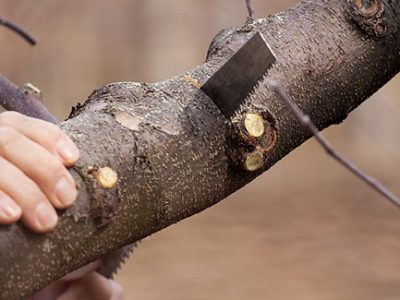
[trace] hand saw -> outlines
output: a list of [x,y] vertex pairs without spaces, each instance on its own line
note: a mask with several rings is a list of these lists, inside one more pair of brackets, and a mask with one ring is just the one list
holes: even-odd
[[244,102],[246,98],[263,76],[271,67],[276,62],[276,58],[269,46],[260,32],[257,32],[213,75],[209,79],[201,88],[214,102],[225,116],[228,119],[234,115],[234,114]]
[[[230,118],[242,104],[247,96],[254,88],[257,83],[261,80],[263,76],[276,61],[275,57],[262,35],[258,32],[252,37],[223,65],[201,88],[214,102],[222,112],[226,118]],[[105,257],[103,265],[98,272],[103,275],[109,278],[113,277],[118,269],[129,256],[129,255],[138,244],[134,243],[113,252]]]

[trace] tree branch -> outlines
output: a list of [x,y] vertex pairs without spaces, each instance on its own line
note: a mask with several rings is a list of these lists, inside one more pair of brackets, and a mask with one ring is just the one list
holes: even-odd
[[248,20],[250,21],[254,21],[255,17],[254,15],[254,11],[252,3],[252,0],[246,0],[246,5],[248,13]]
[[33,46],[36,45],[37,41],[35,37],[27,31],[17,24],[8,20],[3,17],[0,16],[0,25],[2,25],[10,29],[16,33],[24,39],[30,44]]
[[[217,203],[261,174],[309,138],[311,133],[300,124],[294,115],[282,106],[280,99],[266,85],[271,79],[281,83],[302,110],[312,118],[319,130],[340,122],[354,109],[400,71],[400,17],[399,0],[372,1],[346,0],[308,0],[285,12],[229,31],[226,37],[214,43],[207,62],[181,75],[166,81],[152,84],[130,82],[110,84],[94,92],[85,103],[74,109],[69,119],[61,125],[81,148],[81,160],[72,172],[80,188],[78,203],[61,214],[60,222],[55,231],[45,236],[32,235],[21,224],[0,227],[0,288],[4,299],[19,299],[27,296],[67,273],[129,243],[134,242]],[[257,31],[262,32],[278,60],[233,119],[228,122],[212,101],[199,88],[231,55]],[[252,113],[262,117],[264,128],[262,136],[255,137],[246,132],[245,116]],[[259,166],[254,172],[246,171],[243,163],[249,160]],[[377,8],[368,6],[373,2],[378,3]]]
[[355,164],[344,157],[330,145],[330,143],[326,140],[318,129],[311,120],[309,116],[305,115],[301,110],[289,96],[285,93],[280,85],[276,81],[271,81],[269,84],[270,89],[275,92],[290,109],[302,124],[305,127],[311,132],[317,141],[324,149],[327,153],[329,155],[339,162],[343,166],[358,177],[365,182],[379,193],[398,207],[400,207],[400,199],[392,192],[376,179],[368,175],[356,166]]
[[41,102],[40,99],[41,95],[39,90],[30,84],[26,84],[25,86],[21,88],[17,86],[5,77],[0,74],[0,105],[4,107],[7,110],[16,111],[29,116],[37,118],[56,124],[58,123],[57,119],[53,116]]

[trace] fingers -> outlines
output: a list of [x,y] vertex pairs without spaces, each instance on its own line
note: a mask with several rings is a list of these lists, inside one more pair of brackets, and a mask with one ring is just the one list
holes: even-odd
[[[69,286],[69,282],[67,281],[56,281],[51,284],[45,288],[36,293],[29,298],[29,300],[52,300],[59,299],[59,296],[63,294],[68,288]],[[78,299],[73,299],[76,300]]]
[[93,272],[78,280],[72,282],[66,292],[62,296],[57,299],[62,300],[90,299],[104,300],[123,300],[123,290],[118,284],[111,280],[109,280],[102,276],[97,273]]
[[1,191],[0,192],[0,223],[5,224],[10,224],[17,221],[21,216],[22,212],[21,209],[10,196],[5,193]]
[[23,222],[31,229],[39,233],[43,233],[52,230],[56,224],[58,218],[53,206],[60,209],[69,207],[76,200],[77,192],[74,180],[65,167],[73,165],[79,158],[79,151],[71,139],[60,129],[55,125],[14,112],[5,112],[0,114],[0,224],[7,224],[13,223],[22,217]]
[[[100,259],[83,267],[65,276],[59,280],[50,284],[50,285],[33,295],[30,300],[50,300],[59,299],[60,296],[66,292],[70,285],[72,281],[76,281],[80,280],[84,277],[93,272],[100,267],[102,263]],[[73,300],[80,299],[82,298],[76,298]]]
[[73,165],[79,158],[79,151],[71,139],[59,128],[53,124],[37,119],[25,116],[15,112],[5,112],[0,114],[0,126],[13,128],[29,139],[40,145],[48,151],[56,156],[67,166]]
[[71,281],[79,279],[86,276],[90,273],[94,272],[96,270],[102,265],[102,261],[101,260],[97,260],[97,261],[90,263],[82,267],[75,271],[68,274],[61,279],[61,280],[66,281]]
[[35,182],[45,194],[48,200],[57,208],[65,208],[71,205],[75,200],[77,193],[74,181],[72,177],[59,160],[40,145],[33,142],[18,132],[10,128],[4,128],[0,127],[0,138],[3,142],[0,146],[0,155],[5,159],[14,165]]
[[[15,201],[22,210],[22,220],[31,229],[39,233],[47,232],[54,228],[57,222],[58,217],[52,205],[47,201],[46,197],[34,181],[29,178],[19,169],[8,161],[1,157],[0,158],[0,188],[3,196],[0,200],[0,206],[8,205],[11,201],[9,200]],[[8,218],[7,223],[11,222],[11,218]],[[14,219],[19,217],[15,216]]]

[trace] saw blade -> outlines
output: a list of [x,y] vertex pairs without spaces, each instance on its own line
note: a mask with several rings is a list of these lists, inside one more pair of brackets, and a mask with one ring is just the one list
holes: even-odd
[[261,33],[257,32],[213,75],[209,79],[201,88],[214,102],[219,108],[224,115],[228,118],[232,117],[244,101],[248,95],[254,88],[271,66],[276,62],[276,58]]
[[115,275],[122,265],[128,259],[130,255],[137,246],[139,242],[136,242],[123,247],[119,249],[114,251],[107,255],[102,259],[103,263],[101,267],[97,270],[97,274],[98,273],[106,277],[106,278],[113,279],[114,275]]

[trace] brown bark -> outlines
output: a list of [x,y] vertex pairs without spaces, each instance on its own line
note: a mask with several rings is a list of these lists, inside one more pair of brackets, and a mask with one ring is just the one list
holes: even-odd
[[[341,122],[355,108],[383,85],[400,70],[400,0],[314,0],[303,1],[297,6],[283,13],[247,24],[243,27],[225,31],[215,39],[206,63],[183,74],[161,83],[117,83],[108,85],[94,92],[85,103],[74,110],[70,119],[60,125],[80,147],[82,154],[80,162],[72,171],[79,185],[80,193],[77,204],[61,214],[60,223],[54,232],[44,236],[33,235],[20,224],[0,228],[0,287],[2,299],[18,299],[26,297],[61,276],[122,246],[140,239],[209,207],[223,199],[261,174],[311,136],[267,87],[267,80],[273,79],[281,83],[296,102],[314,121],[320,129]],[[256,31],[261,31],[276,55],[278,62],[269,72],[234,119],[228,122],[213,103],[197,86],[203,83]],[[255,111],[265,116],[267,129],[264,139],[256,141],[244,135],[240,122],[242,115],[249,111]],[[255,172],[244,171],[241,164],[246,155],[254,150],[264,154],[265,162],[263,168]],[[110,189],[104,189],[98,179],[98,170],[102,167],[110,167],[120,176],[116,186]]]
[[41,119],[54,124],[58,124],[58,121],[47,109],[41,102],[41,92],[37,88],[30,84],[26,84],[21,89],[5,77],[0,74],[0,105],[7,110],[20,112],[20,113],[36,118]]

